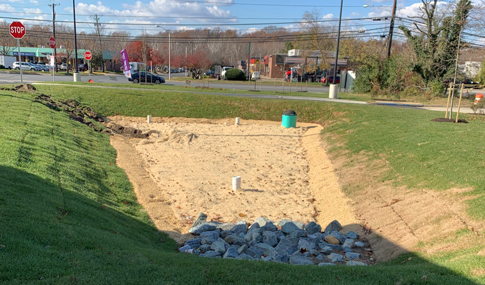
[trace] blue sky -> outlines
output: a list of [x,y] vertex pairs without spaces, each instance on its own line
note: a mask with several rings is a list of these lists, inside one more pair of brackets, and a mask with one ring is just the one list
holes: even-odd
[[[149,33],[155,33],[164,28],[170,30],[179,29],[212,28],[219,27],[223,29],[232,28],[243,32],[256,30],[272,24],[294,30],[298,29],[297,21],[301,20],[304,13],[313,9],[317,9],[322,20],[338,19],[339,14],[340,0],[301,1],[251,0],[188,0],[187,2],[178,0],[143,0],[139,1],[117,0],[76,0],[76,18],[78,31],[93,32],[93,25],[85,22],[93,22],[92,18],[96,13],[101,18],[99,22],[106,23],[104,33],[117,30],[123,30],[135,35],[144,30]],[[48,4],[56,3],[57,21],[73,21],[72,10],[73,4],[71,0],[2,0],[0,6],[0,20],[11,22],[13,18],[47,20],[52,20],[52,9]],[[392,1],[382,0],[344,0],[343,18],[355,18],[382,17],[391,15]],[[417,14],[420,0],[398,0],[398,15],[405,16]],[[388,26],[388,21],[377,22],[369,21],[349,22],[349,29],[372,29],[381,28],[384,32]],[[26,19],[25,23],[42,23]],[[335,21],[328,24],[336,25]],[[366,9],[363,5],[370,5]],[[197,24],[201,26],[195,26],[190,24]]]

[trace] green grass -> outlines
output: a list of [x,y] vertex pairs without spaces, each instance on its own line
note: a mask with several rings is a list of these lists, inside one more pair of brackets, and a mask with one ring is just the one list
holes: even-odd
[[[485,258],[476,256],[476,248],[436,256],[404,255],[393,261],[376,266],[363,268],[296,266],[271,263],[228,260],[212,260],[175,252],[176,244],[156,230],[141,207],[137,203],[132,188],[123,171],[115,165],[115,150],[109,145],[109,136],[94,132],[91,128],[69,119],[65,113],[55,111],[33,101],[34,95],[0,91],[0,237],[0,282],[7,284],[27,284],[39,282],[50,284],[86,283],[93,284],[246,284],[250,283],[269,284],[429,284],[471,284],[485,280],[470,274],[470,270],[485,263]],[[39,92],[53,95],[54,99],[71,98],[79,100],[106,115],[119,114],[133,116],[176,116],[218,118],[239,116],[245,119],[259,119],[280,120],[282,111],[287,108],[295,109],[301,121],[325,122],[336,119],[333,112],[345,112],[350,122],[333,126],[329,131],[341,135],[352,125],[356,132],[372,131],[362,122],[385,118],[385,122],[375,122],[379,126],[393,123],[397,118],[388,117],[392,113],[404,120],[409,116],[415,121],[434,126],[426,122],[434,113],[406,110],[410,113],[394,113],[389,109],[376,107],[277,100],[261,100],[207,95],[126,90],[82,89],[73,87],[39,86]],[[373,149],[378,137],[361,136],[366,148]],[[450,132],[464,125],[442,124]],[[408,124],[405,131],[412,137],[415,124]],[[474,122],[467,127],[475,125],[478,132],[483,122]],[[349,144],[349,149],[356,151],[356,144]],[[411,256],[413,261],[401,263]],[[456,262],[451,259],[461,257]]]
[[[284,92],[281,85],[277,85],[276,92],[267,90],[257,91],[259,92],[249,91],[254,89],[254,84],[249,86],[247,90],[231,88],[230,84],[223,88],[213,88],[212,90],[207,88],[194,88],[197,87],[207,87],[207,81],[203,85],[203,81],[192,81],[189,89],[182,86],[177,86],[161,84],[145,85],[130,83],[108,83],[96,82],[92,83],[78,82],[62,82],[61,81],[55,83],[57,84],[83,86],[99,86],[108,87],[125,88],[149,90],[158,90],[163,92],[170,91],[177,91],[183,93],[225,94],[229,93],[234,94],[269,95],[274,96],[292,96],[305,97],[328,98],[328,91],[323,92],[297,92],[301,89],[294,84],[290,92],[289,86],[285,86]],[[367,101],[371,100],[369,95],[365,95],[342,92],[338,94],[341,99],[359,101]],[[212,86],[214,82],[210,82],[209,86]],[[259,90],[259,86],[255,90]]]

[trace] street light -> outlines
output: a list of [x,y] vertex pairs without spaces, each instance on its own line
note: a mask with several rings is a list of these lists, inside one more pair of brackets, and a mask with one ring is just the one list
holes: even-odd
[[158,25],[155,26],[163,29],[167,32],[169,33],[169,64],[168,68],[169,74],[169,80],[171,80],[171,32],[163,27],[164,26]]
[[75,82],[80,81],[80,75],[78,72],[78,60],[77,41],[76,26],[75,7],[75,0],[73,0],[73,7],[74,25],[74,35],[75,53],[75,65],[74,63],[75,70],[73,76],[74,83]]
[[342,14],[343,0],[341,0],[340,13],[339,19],[339,23],[338,34],[336,52],[335,61],[334,72],[333,83],[334,85],[336,81],[337,71],[338,60],[339,48],[340,37],[341,29],[341,22]]
[[[397,0],[394,0],[393,6],[392,9],[392,15],[390,25],[388,40],[388,51],[387,49],[388,54],[388,58],[390,57],[391,51],[392,39],[394,26],[395,16],[396,12]],[[385,6],[363,5],[364,8],[371,7],[383,7]]]

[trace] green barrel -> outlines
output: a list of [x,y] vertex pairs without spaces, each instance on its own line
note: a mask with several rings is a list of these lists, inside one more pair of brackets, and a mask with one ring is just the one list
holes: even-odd
[[286,128],[289,128],[296,127],[297,115],[295,111],[290,109],[285,111],[282,116],[282,126]]

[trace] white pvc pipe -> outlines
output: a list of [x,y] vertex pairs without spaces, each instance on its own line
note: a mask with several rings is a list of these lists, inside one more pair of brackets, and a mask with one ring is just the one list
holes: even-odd
[[147,123],[151,123],[151,115],[147,115]]
[[240,117],[236,117],[235,124],[235,125],[239,125],[240,123]]
[[241,177],[239,176],[233,176],[232,179],[232,186],[233,190],[240,190],[241,188]]

